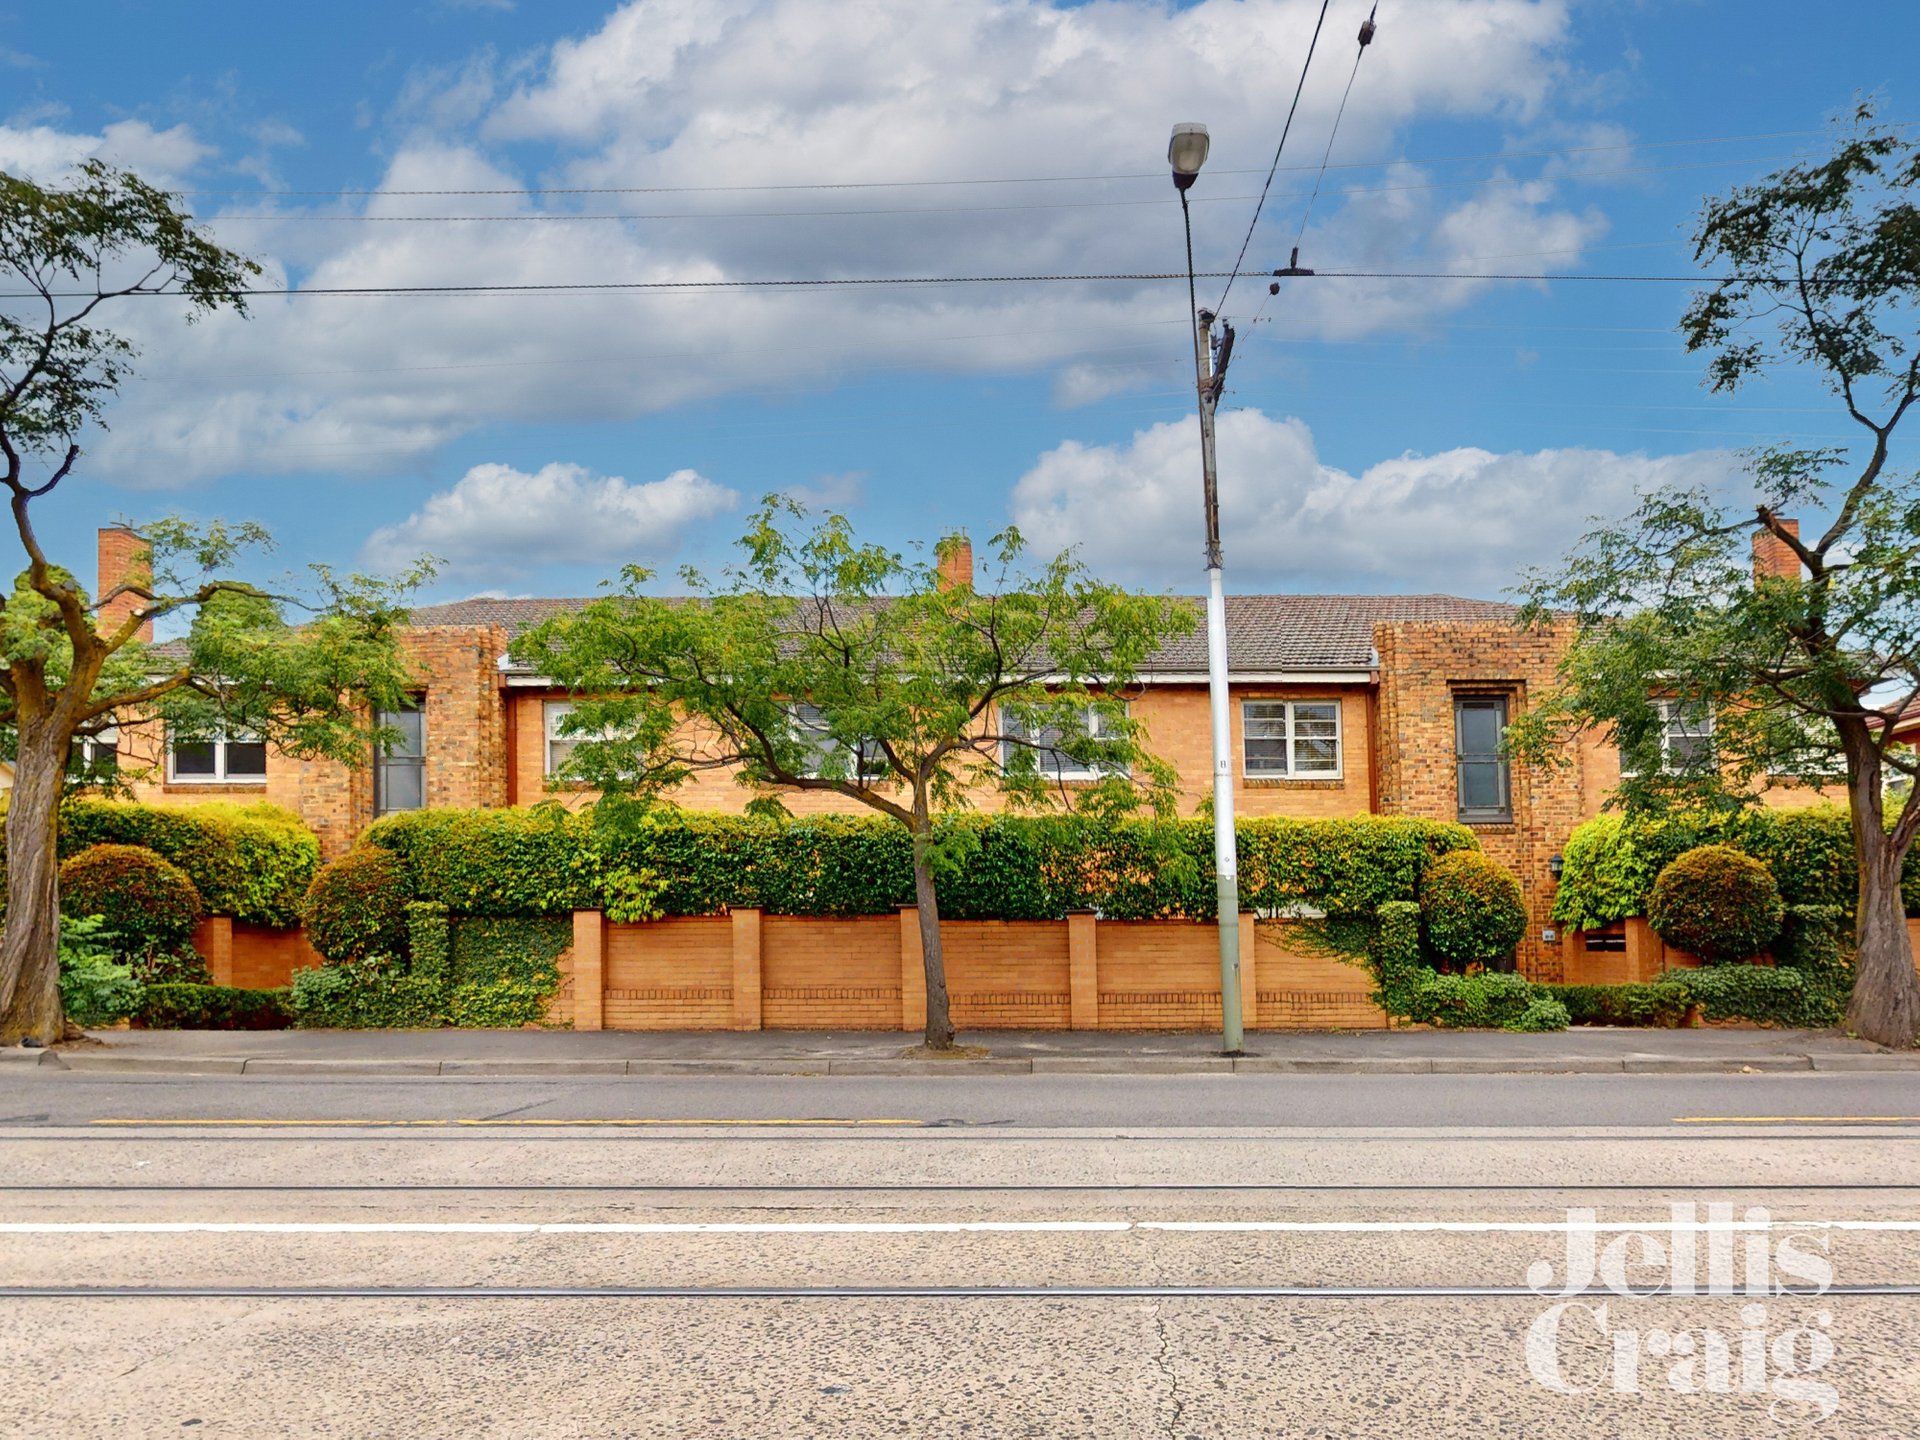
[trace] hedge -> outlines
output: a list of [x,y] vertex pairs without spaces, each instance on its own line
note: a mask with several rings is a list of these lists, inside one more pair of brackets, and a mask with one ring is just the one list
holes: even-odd
[[[1850,916],[1856,904],[1858,878],[1849,813],[1835,806],[1821,805],[1798,809],[1752,808],[1728,815],[1685,814],[1633,819],[1617,814],[1605,815],[1576,826],[1563,851],[1565,866],[1555,901],[1554,918],[1577,928],[1594,928],[1612,921],[1645,914],[1649,896],[1660,872],[1683,852],[1703,844],[1726,844],[1764,863],[1772,873],[1787,906],[1834,906]],[[1908,855],[1903,886],[1909,914],[1920,914],[1920,849]]]
[[[614,919],[711,914],[749,906],[780,914],[834,916],[885,913],[913,902],[910,840],[903,826],[885,818],[833,817],[783,820],[660,810],[619,829],[548,805],[529,810],[425,811],[384,817],[364,837],[399,860],[411,896],[471,917],[558,915],[576,909],[604,909]],[[942,821],[941,911],[947,919],[1057,919],[1074,910],[1093,909],[1110,919],[1214,916],[1211,827],[1205,822],[1101,821],[1078,817],[965,817]],[[1238,826],[1241,897],[1246,907],[1270,913],[1315,909],[1334,915],[1371,917],[1383,902],[1415,899],[1426,866],[1441,855],[1478,846],[1469,829],[1449,822],[1372,816],[1330,820],[1249,819]]]
[[403,957],[408,946],[408,905],[403,867],[385,850],[360,847],[321,868],[313,880],[303,908],[307,937],[317,952],[331,964],[374,957]]
[[446,995],[444,986],[374,959],[350,961],[302,970],[294,976],[288,1000],[297,1024],[304,1028],[364,1029],[369,1028],[439,1028],[445,1021]]
[[1481,852],[1457,852],[1441,858],[1429,868],[1421,886],[1420,904],[1423,930],[1429,948],[1437,957],[1457,965],[1487,965],[1510,960],[1527,929],[1528,914],[1522,888],[1513,873]]
[[299,923],[302,901],[319,863],[319,842],[292,813],[269,804],[239,805],[211,802],[178,808],[99,800],[69,800],[60,810],[58,846],[63,859],[95,844],[127,844],[149,848],[184,871],[199,892],[208,913],[268,926],[285,927]]
[[133,1019],[137,1024],[150,1029],[262,1030],[288,1028],[294,1021],[286,989],[254,989],[197,984],[171,983],[147,985]]
[[1453,1028],[1497,1028],[1514,1031],[1543,1031],[1567,1029],[1569,1012],[1550,994],[1517,974],[1444,975],[1428,973],[1415,985],[1407,1019],[1417,1022]]
[[74,919],[100,916],[118,957],[139,955],[151,949],[169,949],[187,943],[204,912],[199,893],[184,871],[145,847],[120,844],[101,844],[88,847],[59,864],[58,879],[61,913]]
[[1785,914],[1779,889],[1767,865],[1727,845],[1702,845],[1687,851],[1663,868],[1649,897],[1647,916],[1651,928],[1665,943],[1713,962],[1739,961],[1758,955],[1777,938]]

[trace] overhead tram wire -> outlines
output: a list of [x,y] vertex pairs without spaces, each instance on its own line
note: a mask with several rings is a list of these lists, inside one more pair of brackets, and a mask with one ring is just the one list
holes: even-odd
[[[223,297],[307,297],[501,295],[549,295],[575,293],[702,293],[728,291],[964,286],[1019,284],[1180,281],[1188,278],[1185,270],[956,276],[844,277],[724,280],[598,281],[506,284],[496,283],[298,287],[238,287],[213,292]],[[1782,277],[1719,275],[1406,271],[1320,271],[1306,278],[1360,280],[1418,280],[1565,283],[1657,283],[1843,286],[1855,282],[1845,277]],[[0,292],[0,300],[96,299],[96,291]],[[118,298],[184,299],[175,289],[117,291]],[[1223,278],[1237,272],[1197,271],[1194,278]]]
[[[1377,0],[1359,29],[1354,61],[1331,127],[1321,163],[1297,230],[1288,269],[1298,270],[1299,254],[1308,224],[1327,172],[1331,154],[1354,84],[1360,62],[1376,33]],[[1259,322],[1280,287],[1276,281],[1269,288],[1254,316],[1254,324]]]
[[1305,83],[1331,1],[1323,0],[1320,9],[1278,144],[1248,228],[1218,304],[1214,308],[1216,314],[1224,314],[1226,301],[1243,262],[1279,164],[1304,88]]
[[[510,187],[482,188],[344,188],[325,190],[177,189],[166,192],[178,198],[233,196],[249,199],[390,197],[443,197],[726,193],[955,187],[1028,184],[1051,184],[1164,179],[1162,172],[1157,171],[1043,176],[970,177],[939,179],[778,183],[696,186]],[[1509,160],[1636,150],[1647,150],[1829,135],[1824,129],[1760,132],[1534,150],[1512,150],[1346,162],[1329,167],[1335,169],[1382,169],[1402,165],[1427,165],[1482,160]],[[1258,167],[1212,170],[1217,174],[1260,174]],[[1308,172],[1317,167],[1309,164],[1278,167],[1285,172]],[[1920,121],[1888,122],[1889,129],[1914,128]]]

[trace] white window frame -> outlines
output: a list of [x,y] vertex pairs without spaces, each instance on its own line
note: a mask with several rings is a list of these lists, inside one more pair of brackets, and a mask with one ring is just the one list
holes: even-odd
[[120,734],[117,725],[110,725],[94,735],[74,737],[72,759],[74,764],[84,773],[92,773],[102,757],[110,757],[113,767],[117,772]]
[[[821,737],[826,743],[816,747],[822,760],[826,759],[825,751],[836,748],[844,750],[853,757],[845,778],[858,786],[886,778],[892,772],[877,744],[867,753],[861,754],[832,740],[830,730],[819,707],[807,702],[791,702],[787,708],[797,731]],[[800,772],[803,778],[824,778],[824,772],[816,765]]]
[[[1657,698],[1652,703],[1660,718],[1659,743],[1661,774],[1671,776],[1687,773],[1675,766],[1672,759],[1671,743],[1674,738],[1674,726],[1677,714],[1683,705],[1693,704],[1705,715],[1704,729],[1693,735],[1680,737],[1705,739],[1711,748],[1716,731],[1716,717],[1713,705],[1710,701],[1685,702],[1675,698]],[[1622,779],[1636,778],[1640,772],[1630,767],[1622,752],[1620,771]]]
[[572,714],[576,708],[573,701],[545,700],[543,704],[543,778],[552,779],[557,771],[554,759],[553,747],[557,738],[567,742],[575,742],[586,737],[577,735],[564,737],[556,737],[557,722]]
[[[1344,704],[1339,698],[1290,700],[1273,697],[1254,696],[1241,698],[1241,769],[1243,778],[1252,781],[1275,780],[1313,780],[1344,781]],[[1297,733],[1295,706],[1332,707],[1334,722],[1334,766],[1330,769],[1301,770],[1298,765],[1298,746],[1303,737]],[[1284,739],[1286,769],[1253,769],[1247,747],[1249,706],[1283,706]]]
[[[1124,766],[1108,769],[1082,765],[1058,751],[1043,751],[1035,747],[1037,762],[1042,774],[1056,781],[1077,782],[1097,782],[1115,775],[1126,776],[1131,775],[1131,767]],[[1102,714],[1098,708],[1088,705],[1083,713],[1087,730],[1090,736],[1097,738],[1104,734]],[[1004,769],[1008,766],[1017,747],[1014,741],[1002,739],[1001,760]],[[1058,766],[1049,766],[1045,757],[1049,754],[1058,756],[1061,762]],[[1011,718],[1002,712],[1002,726],[1011,724]],[[1122,710],[1131,710],[1127,705]]]
[[261,772],[236,775],[229,773],[227,758],[228,744],[261,744],[259,737],[243,733],[233,735],[219,734],[204,741],[192,741],[187,743],[210,743],[214,749],[214,773],[210,775],[179,775],[176,766],[176,741],[170,733],[167,738],[166,749],[167,783],[178,785],[265,785],[267,778],[264,758]]

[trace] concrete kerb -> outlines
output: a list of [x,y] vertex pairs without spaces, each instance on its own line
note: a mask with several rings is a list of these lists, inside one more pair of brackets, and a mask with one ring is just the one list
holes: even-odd
[[1248,1074],[1355,1075],[1380,1074],[1712,1074],[1920,1070],[1920,1054],[1879,1053],[1577,1056],[1345,1057],[1309,1056],[993,1056],[945,1061],[916,1058],[826,1057],[675,1059],[642,1058],[518,1059],[348,1058],[134,1055],[74,1050],[0,1051],[7,1063],[94,1073],[348,1078],[364,1076],[469,1077],[635,1076],[654,1077],[734,1075],[813,1077],[944,1076],[1094,1074],[1147,1076]]

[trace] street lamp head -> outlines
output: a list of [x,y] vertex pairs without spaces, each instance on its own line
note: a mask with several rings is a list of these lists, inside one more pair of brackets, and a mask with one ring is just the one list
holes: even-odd
[[1204,124],[1184,122],[1173,126],[1168,151],[1168,161],[1171,167],[1176,188],[1182,192],[1193,184],[1207,157],[1210,143],[1208,131]]

